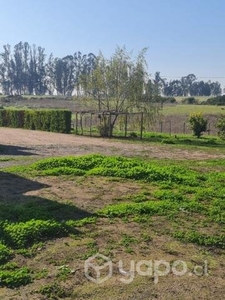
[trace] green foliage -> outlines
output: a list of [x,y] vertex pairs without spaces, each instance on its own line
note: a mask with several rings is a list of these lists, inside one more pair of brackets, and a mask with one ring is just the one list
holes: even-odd
[[34,130],[39,130],[55,132],[66,133],[70,133],[71,127],[71,112],[67,110],[61,110],[59,109],[55,110],[51,109],[33,110],[24,110],[8,109],[0,110],[0,126],[5,127],[22,128]]
[[207,124],[208,122],[206,118],[205,120],[202,114],[203,113],[195,113],[190,115],[189,120],[190,126],[193,131],[194,135],[198,138],[202,135],[203,132],[207,130]]
[[218,134],[221,139],[225,139],[225,115],[221,115],[218,119],[216,124],[216,128],[217,127],[219,131],[218,130]]
[[157,96],[155,100],[157,103],[162,103],[160,104],[169,103],[173,104],[177,103],[176,99],[175,98],[171,96],[172,97],[167,97]]
[[111,205],[104,208],[97,213],[101,216],[116,217],[132,216],[143,215],[165,215],[170,211],[178,210],[179,207],[177,203],[175,203],[168,201],[146,201],[148,202],[140,203],[123,203],[115,205]]
[[198,104],[198,100],[197,100],[193,97],[187,97],[189,98],[185,98],[181,101],[183,105],[184,104],[189,104],[193,105],[194,104]]
[[203,102],[202,104],[207,105],[216,105],[220,106],[225,105],[225,95],[221,96],[219,96],[210,98]]
[[57,167],[59,168],[55,168],[44,170],[42,174],[42,175],[47,176],[54,176],[69,175],[80,176],[85,175],[85,171],[81,169],[66,167]]
[[19,287],[19,286],[28,284],[32,282],[32,279],[30,270],[26,267],[21,267],[23,268],[20,268],[12,270],[1,270],[0,268],[0,286],[6,286],[12,288]]
[[[96,58],[95,64],[95,68],[85,76],[81,76],[81,85],[85,94],[90,96],[97,105],[99,112],[105,111],[119,113],[117,112],[130,112],[137,111],[146,112],[148,115],[148,119],[153,120],[158,114],[158,108],[155,104],[155,100],[157,92],[153,87],[150,80],[148,80],[149,76],[147,71],[146,58],[146,47],[139,53],[135,59],[132,58],[130,53],[126,51],[125,47],[121,48],[118,47],[109,60],[105,58],[102,53]],[[103,136],[111,136],[118,116],[118,114],[114,114],[107,118],[107,125],[100,126],[100,134]]]
[[5,245],[1,243],[0,244],[0,263],[4,263],[5,262],[12,257],[13,251],[10,249]]
[[59,270],[57,275],[55,276],[60,280],[65,281],[71,273],[71,269],[67,266],[65,265],[63,265],[59,267],[58,270]]
[[176,201],[178,202],[183,201],[185,200],[184,196],[180,193],[176,193],[172,191],[159,190],[154,193],[154,197],[161,200],[167,200]]
[[23,128],[24,124],[24,120],[25,110],[7,109],[0,109],[0,126],[3,127],[4,127]]
[[198,184],[199,180],[204,180],[204,176],[199,177],[196,172],[188,170],[178,166],[158,166],[157,164],[144,162],[138,159],[121,157],[115,156],[116,157],[111,157],[100,155],[87,155],[81,157],[53,158],[42,160],[31,166],[31,170],[35,172],[36,175],[58,175],[67,174],[84,175],[82,174],[105,176],[118,177],[149,182],[156,181],[175,183],[186,183],[193,186]]
[[95,224],[97,220],[97,218],[95,217],[88,217],[84,218],[80,220],[70,220],[65,222],[65,224],[69,226],[70,227],[81,227],[88,224]]
[[174,237],[184,242],[190,242],[195,243],[199,245],[208,246],[216,246],[216,247],[225,249],[225,235],[223,234],[215,236],[210,236],[206,234],[199,233],[195,231],[190,231],[182,232],[184,231],[174,232]]
[[55,300],[59,298],[71,297],[71,291],[67,290],[59,285],[58,283],[54,282],[54,283],[43,286],[36,292],[38,292],[47,297],[47,299],[51,300]]
[[57,222],[53,220],[30,220],[26,222],[10,223],[6,221],[1,223],[0,229],[2,238],[6,244],[8,244],[16,248],[21,248],[29,246],[36,242],[37,242],[51,238],[60,236],[65,235],[68,231],[68,226],[62,223]]
[[102,124],[97,127],[97,128],[101,137],[109,137],[110,135],[110,124]]

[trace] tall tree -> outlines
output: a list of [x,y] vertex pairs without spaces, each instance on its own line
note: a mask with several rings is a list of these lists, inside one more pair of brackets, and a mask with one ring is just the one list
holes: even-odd
[[143,49],[139,54],[136,59],[132,58],[125,48],[120,48],[118,47],[110,59],[106,59],[101,52],[96,60],[96,65],[94,70],[89,74],[82,77],[82,83],[85,82],[82,86],[86,94],[96,101],[98,110],[100,112],[106,112],[113,113],[113,119],[111,115],[108,121],[110,128],[111,135],[119,112],[144,111],[151,117],[157,112],[157,108],[154,104],[154,98],[149,88],[149,79],[147,71],[147,66],[145,58],[146,49]]
[[4,51],[1,53],[0,54],[0,60],[1,58],[0,67],[0,81],[2,89],[4,94],[12,95],[13,91],[13,72],[12,67],[11,48],[9,44],[3,46]]

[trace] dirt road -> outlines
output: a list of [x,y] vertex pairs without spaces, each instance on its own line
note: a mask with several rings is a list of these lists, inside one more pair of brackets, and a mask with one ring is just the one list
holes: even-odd
[[116,155],[137,156],[142,155],[143,157],[169,159],[199,159],[225,158],[225,155],[215,150],[214,152],[207,150],[207,151],[197,148],[190,147],[190,149],[180,147],[172,145],[153,144],[144,142],[128,142],[111,139],[95,138],[64,134],[38,131],[33,131],[21,129],[0,128],[0,158],[7,156],[26,156],[27,158],[72,155],[78,155],[92,153],[98,153],[110,155]]

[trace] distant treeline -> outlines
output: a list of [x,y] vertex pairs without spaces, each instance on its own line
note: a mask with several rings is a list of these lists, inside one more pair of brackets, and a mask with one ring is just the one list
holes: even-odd
[[90,73],[95,68],[95,55],[91,53],[83,55],[80,51],[76,52],[72,55],[68,55],[62,58],[54,58],[52,53],[48,58],[45,53],[45,49],[34,45],[30,46],[27,42],[20,42],[14,46],[13,51],[10,45],[4,45],[3,47],[4,51],[0,53],[0,88],[3,94],[7,95],[11,95],[15,94],[20,95],[41,95],[57,93],[58,95],[71,96],[75,90],[78,95],[81,91],[79,83],[79,77]]
[[213,82],[209,81],[205,82],[201,80],[199,82],[194,74],[190,74],[180,78],[182,79],[171,80],[168,82],[166,78],[161,78],[160,73],[161,72],[157,72],[156,71],[154,80],[152,80],[153,84],[157,86],[160,94],[166,96],[170,96],[174,97],[181,96],[185,97],[190,96],[217,96],[221,95],[222,91],[221,86],[219,82]]
[[[0,54],[0,91],[5,95],[51,95],[55,94],[64,96],[81,95],[84,93],[81,83],[82,81],[84,85],[84,78],[93,72],[95,68],[97,56],[92,53],[87,54],[83,54],[79,51],[61,58],[55,57],[51,53],[48,57],[45,53],[45,49],[39,46],[34,45],[30,45],[26,42],[20,42],[12,48],[10,45],[4,45],[3,50]],[[176,97],[177,96],[220,96],[222,91],[220,83],[208,81],[209,82],[199,81],[194,74],[187,75],[178,80],[172,80],[168,81],[160,76],[160,72],[156,72],[154,79],[149,81],[149,85],[156,90],[159,95]]]

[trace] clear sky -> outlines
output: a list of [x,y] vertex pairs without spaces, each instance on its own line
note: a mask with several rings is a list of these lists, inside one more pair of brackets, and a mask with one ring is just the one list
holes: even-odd
[[21,41],[36,45],[45,48],[47,54],[53,53],[55,57],[61,57],[80,51],[84,54],[91,52],[97,55],[100,49],[106,57],[110,57],[117,46],[126,46],[127,50],[137,52],[143,48],[148,46],[147,59],[150,75],[158,71],[169,80],[175,77],[179,77],[194,73],[200,81],[210,78],[214,81],[220,81],[223,89],[225,85],[225,69],[225,0],[0,0],[0,52],[4,44],[14,45]]

